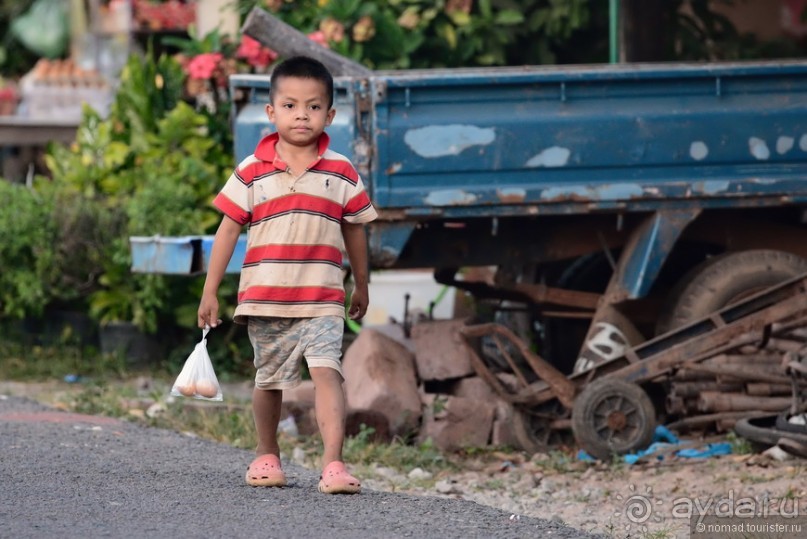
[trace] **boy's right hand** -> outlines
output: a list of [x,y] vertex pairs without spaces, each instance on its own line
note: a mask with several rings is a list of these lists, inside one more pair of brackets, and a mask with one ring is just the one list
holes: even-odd
[[198,311],[198,327],[203,328],[206,326],[213,328],[222,322],[218,317],[219,304],[216,295],[212,294],[205,294],[202,297]]

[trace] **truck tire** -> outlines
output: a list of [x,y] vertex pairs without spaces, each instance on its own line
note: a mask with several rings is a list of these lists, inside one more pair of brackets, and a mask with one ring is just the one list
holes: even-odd
[[662,334],[688,324],[741,299],[750,295],[807,272],[807,260],[787,252],[768,250],[750,250],[739,252],[729,253],[710,258],[687,274],[671,291],[667,304],[663,309],[657,324],[657,334]]
[[594,457],[603,461],[609,461],[614,454],[621,455],[646,448],[652,441],[656,426],[656,413],[652,402],[644,390],[635,384],[614,378],[602,378],[589,383],[576,398],[572,412],[572,428],[574,436],[581,448]]

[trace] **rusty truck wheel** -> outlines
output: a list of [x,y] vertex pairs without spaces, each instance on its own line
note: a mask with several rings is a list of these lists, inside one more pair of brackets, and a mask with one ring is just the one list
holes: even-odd
[[572,412],[572,428],[575,438],[582,449],[600,460],[609,460],[614,454],[621,455],[645,448],[651,443],[656,425],[656,416],[654,407],[648,395],[636,384],[613,378],[602,378],[587,385],[576,398]]
[[665,333],[704,317],[715,311],[760,291],[807,272],[807,260],[793,254],[774,250],[750,250],[720,255],[709,259],[691,271],[673,289],[659,319],[657,326],[657,334]]
[[528,409],[516,410],[513,416],[513,434],[521,449],[529,453],[545,452],[551,449],[566,445],[573,441],[570,429],[566,428],[557,428],[556,422],[566,419],[568,421],[569,411],[558,401],[554,400]]

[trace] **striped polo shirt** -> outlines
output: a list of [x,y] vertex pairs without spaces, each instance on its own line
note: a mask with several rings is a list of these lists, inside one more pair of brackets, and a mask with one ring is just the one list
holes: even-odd
[[360,177],[347,158],[329,149],[329,137],[324,132],[318,142],[318,159],[296,178],[287,171],[288,167],[277,155],[275,147],[279,136],[275,133],[261,139],[253,154],[239,164],[212,203],[227,216],[242,225],[248,225],[246,254],[240,277],[237,308],[234,317],[236,323],[246,323],[247,316],[286,317],[301,318],[331,315],[344,316],[345,291],[343,286],[342,255],[344,244],[341,229],[341,223],[366,223],[377,217]]

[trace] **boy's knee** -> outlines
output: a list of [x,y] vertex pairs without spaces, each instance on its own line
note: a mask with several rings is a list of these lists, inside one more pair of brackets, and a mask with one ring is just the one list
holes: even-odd
[[340,372],[334,368],[326,367],[315,367],[309,369],[310,374],[315,387],[320,384],[334,384],[341,385],[344,381]]

